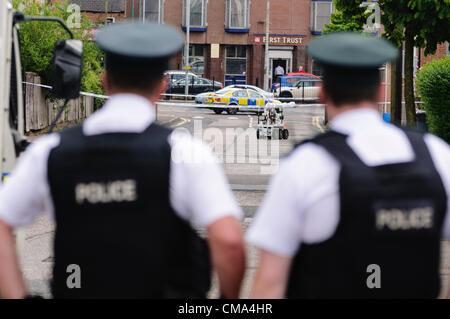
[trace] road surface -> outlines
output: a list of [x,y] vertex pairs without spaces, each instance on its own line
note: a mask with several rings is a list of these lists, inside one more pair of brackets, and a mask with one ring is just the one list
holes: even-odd
[[[243,226],[246,230],[263,198],[270,177],[276,171],[280,159],[291,151],[295,144],[324,130],[322,123],[324,113],[322,107],[314,106],[306,106],[285,110],[285,120],[290,131],[290,136],[288,140],[256,140],[256,132],[257,118],[255,114],[249,113],[241,113],[234,115],[216,115],[211,110],[196,108],[190,108],[175,106],[159,106],[157,121],[177,130],[186,130],[210,144],[223,166],[234,193],[245,214]],[[50,298],[48,286],[53,259],[52,254],[52,240],[54,232],[54,226],[47,216],[43,216],[33,225],[24,229],[20,233],[23,243],[21,261],[24,273],[32,291]],[[248,247],[248,259],[247,270],[241,297],[247,297],[258,261],[257,251],[252,247]],[[443,259],[442,274],[447,283],[450,276],[450,242],[443,242]],[[209,297],[213,298],[218,296],[217,286],[215,283]]]

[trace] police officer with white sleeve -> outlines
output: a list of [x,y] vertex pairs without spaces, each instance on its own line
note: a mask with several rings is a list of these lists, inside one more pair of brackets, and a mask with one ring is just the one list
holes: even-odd
[[322,63],[324,70],[323,84],[320,90],[320,98],[325,103],[331,122],[331,130],[297,146],[289,156],[282,161],[279,171],[270,182],[269,190],[247,234],[247,241],[261,250],[261,257],[252,292],[252,298],[437,298],[443,285],[440,281],[440,246],[442,237],[450,240],[450,147],[446,142],[435,136],[411,130],[406,130],[384,122],[377,110],[377,100],[381,92],[379,66],[396,58],[396,50],[388,41],[351,33],[337,33],[324,36],[310,43],[307,52],[314,60]]
[[[169,59],[183,48],[183,36],[176,30],[166,25],[122,23],[107,27],[97,35],[97,43],[106,53],[105,87],[110,98],[102,108],[91,116],[80,126],[40,138],[24,153],[12,174],[0,191],[0,294],[7,298],[24,298],[28,292],[20,271],[14,246],[13,228],[31,224],[41,213],[48,212],[56,221],[53,276],[51,287],[54,298],[204,298],[210,288],[211,270],[210,260],[218,275],[222,296],[230,298],[237,298],[245,266],[245,258],[240,223],[242,213],[231,192],[224,173],[209,148],[190,136],[180,135],[155,123],[156,114],[155,103],[168,86],[162,74],[168,67]],[[68,265],[79,265],[81,277],[81,287],[67,287]],[[207,231],[207,242],[198,236],[193,226],[205,227]]]

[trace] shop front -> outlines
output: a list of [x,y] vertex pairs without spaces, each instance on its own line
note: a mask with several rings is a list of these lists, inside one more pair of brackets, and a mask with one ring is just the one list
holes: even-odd
[[[305,62],[305,54],[304,39],[307,35],[289,34],[270,34],[268,41],[269,41],[269,87],[271,87],[273,82],[275,81],[278,75],[293,72],[297,72],[300,66],[306,69]],[[254,34],[254,40],[253,38],[254,45],[260,45],[264,47],[266,43],[266,34]],[[264,50],[258,50],[263,53],[262,61],[264,61]],[[264,69],[264,64],[260,66]]]

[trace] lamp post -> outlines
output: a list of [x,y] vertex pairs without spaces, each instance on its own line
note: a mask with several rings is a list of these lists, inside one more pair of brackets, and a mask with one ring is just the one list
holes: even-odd
[[146,0],[143,0],[142,3],[142,20],[143,18],[142,22],[145,23],[146,17]]
[[264,90],[269,91],[269,61],[270,63],[269,56],[269,49],[270,25],[269,27],[270,21],[270,0],[267,0],[266,19],[266,31],[265,52],[265,58],[264,79]]
[[185,15],[186,19],[186,35],[185,56],[185,67],[186,71],[185,82],[185,95],[189,95],[189,55],[190,35],[190,0],[186,0],[186,11]]

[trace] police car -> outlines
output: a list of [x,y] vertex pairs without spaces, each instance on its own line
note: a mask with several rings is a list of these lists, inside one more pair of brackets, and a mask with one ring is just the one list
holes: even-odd
[[227,105],[231,108],[222,108],[218,107],[210,108],[217,114],[221,114],[224,110],[229,114],[235,114],[239,111],[249,111],[262,112],[264,106],[268,103],[270,103],[281,106],[282,103],[276,100],[268,98],[257,92],[250,89],[232,88],[226,87],[224,89],[209,93],[202,94],[196,97],[196,103],[202,104]]
[[271,92],[268,92],[256,86],[249,85],[245,84],[235,84],[227,86],[227,88],[234,88],[247,89],[255,91],[261,94],[265,97],[271,99],[275,98],[275,94]]

